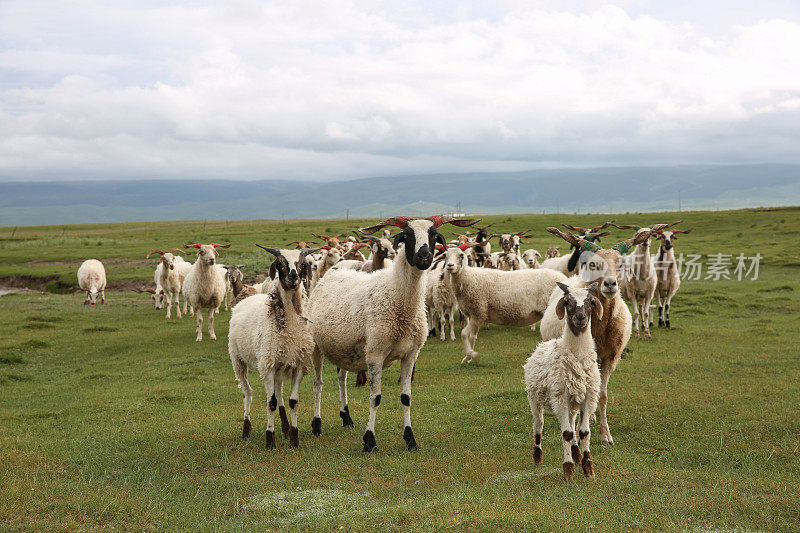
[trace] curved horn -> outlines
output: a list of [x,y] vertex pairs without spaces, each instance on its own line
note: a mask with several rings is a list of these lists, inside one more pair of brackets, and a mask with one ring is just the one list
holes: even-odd
[[163,256],[165,253],[165,252],[159,249],[151,251],[147,254],[146,259],[148,259],[152,254],[157,253],[158,253]]
[[177,248],[174,248],[170,250],[170,253],[177,253],[186,254],[181,249]]
[[676,225],[682,222],[683,222],[683,220],[679,220],[679,221],[668,224],[656,224],[650,227],[651,231],[651,232],[655,232],[664,230],[665,229]]
[[637,225],[619,225],[615,223],[612,223],[613,226],[619,229],[624,229],[622,230],[631,229],[637,231],[643,228],[642,227]]
[[314,249],[308,248],[301,250],[300,254],[300,258],[302,259],[309,255],[314,253],[320,250],[322,248],[316,248]]
[[603,224],[599,226],[594,227],[589,230],[589,232],[594,233],[596,233],[614,224],[616,221],[614,218],[613,220],[606,222]]
[[463,227],[470,226],[482,220],[483,219],[456,219],[452,217],[443,215],[433,215],[435,216],[426,217],[426,219],[434,223],[434,227],[438,228],[444,224],[448,223],[456,226]]
[[679,229],[673,230],[673,233],[681,233],[686,234],[690,233],[693,229],[693,227],[691,227],[687,230],[677,230]]
[[256,246],[261,248],[270,253],[276,257],[278,257],[282,254],[279,248],[271,247],[266,247],[261,245],[257,243],[254,243]]
[[361,232],[367,235],[370,235],[374,233],[378,230],[383,228],[387,226],[396,226],[400,228],[405,228],[409,221],[413,220],[413,217],[401,216],[389,218],[378,224],[371,226],[357,229]]
[[184,245],[184,248],[189,248],[193,247],[198,249],[203,245],[199,243],[194,243],[196,244],[192,244]]
[[231,245],[231,243],[224,245],[217,244],[212,242],[213,243],[210,243],[212,247],[217,248],[229,248]]
[[629,239],[622,241],[611,247],[613,249],[617,250],[623,255],[629,251],[629,249],[648,240],[652,234],[648,232],[642,232]]
[[545,229],[552,234],[557,236],[563,239],[569,243],[584,250],[595,252],[599,250],[599,246],[583,238],[579,237],[567,232],[563,232],[555,227],[549,227]]
[[562,226],[572,231],[582,234],[586,232],[586,229],[581,227],[577,227],[567,224],[563,224],[562,222]]

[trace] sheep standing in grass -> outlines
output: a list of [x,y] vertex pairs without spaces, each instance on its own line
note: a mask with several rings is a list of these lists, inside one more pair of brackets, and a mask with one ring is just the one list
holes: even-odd
[[[623,255],[634,246],[647,239],[647,234],[641,234],[636,237],[618,243],[608,249],[602,249],[595,243],[567,232],[563,232],[553,227],[548,227],[547,231],[563,239],[581,251],[582,266],[579,275],[568,278],[566,284],[573,288],[583,288],[595,281],[599,281],[601,301],[603,308],[602,316],[592,321],[591,326],[592,336],[595,340],[601,378],[599,402],[600,420],[600,439],[603,444],[614,444],[608,424],[606,411],[608,382],[621,357],[631,335],[632,320],[630,311],[620,296],[618,280],[618,272]],[[554,290],[541,322],[540,329],[543,341],[560,337],[563,333],[564,325],[558,315],[557,308],[558,302],[562,296],[561,291]]]
[[[314,250],[285,250],[257,245],[277,257],[270,267],[270,278],[276,280],[271,294],[256,294],[241,301],[233,309],[230,322],[229,343],[229,353],[235,374],[244,395],[244,417],[242,438],[247,439],[251,433],[250,409],[252,401],[252,389],[249,384],[248,370],[257,370],[264,383],[268,402],[268,413],[266,435],[266,445],[268,449],[275,448],[274,429],[274,413],[279,406],[283,436],[288,436],[290,447],[299,447],[299,436],[297,420],[300,383],[309,370],[314,343],[309,323],[305,316],[306,299],[303,278],[309,274],[305,256]],[[289,404],[290,410],[290,420],[288,424],[281,390],[286,379],[291,383]]]
[[[565,284],[557,283],[564,295],[557,301],[556,315],[565,322],[561,336],[539,344],[523,366],[525,387],[533,419],[534,443],[534,461],[537,465],[542,463],[541,437],[543,425],[543,413],[546,409],[555,415],[560,425],[563,449],[563,474],[566,481],[573,478],[575,462],[581,464],[585,477],[595,478],[590,452],[590,420],[597,406],[601,380],[596,360],[597,354],[589,325],[593,318],[596,322],[602,318],[603,308],[596,296],[598,283],[594,282],[585,289],[571,288]],[[576,435],[576,419],[580,414],[580,428]]]
[[513,326],[529,326],[539,321],[547,307],[550,295],[558,282],[567,280],[563,274],[550,269],[524,269],[509,272],[468,266],[465,251],[458,246],[447,249],[445,269],[450,276],[451,286],[456,297],[459,310],[468,320],[461,333],[465,354],[462,360],[464,364],[478,360],[478,354],[475,350],[475,344],[479,330],[486,323]]
[[226,294],[226,281],[223,273],[216,264],[217,248],[228,248],[231,244],[221,245],[214,243],[204,245],[198,243],[185,246],[188,248],[193,247],[197,249],[197,258],[186,277],[183,288],[186,297],[189,303],[194,309],[197,315],[196,342],[202,341],[203,309],[207,309],[209,335],[212,340],[216,340],[216,335],[213,327],[215,310],[222,304]]
[[77,274],[79,286],[81,290],[86,291],[86,298],[83,304],[88,304],[95,305],[99,294],[101,304],[105,304],[105,297],[104,293],[106,285],[106,273],[103,265],[98,259],[90,259],[83,262],[79,268]]
[[434,246],[438,243],[446,246],[445,240],[437,230],[444,222],[464,226],[478,221],[436,216],[417,220],[407,217],[395,217],[360,231],[369,235],[386,226],[395,225],[403,230],[394,237],[395,248],[404,247],[390,267],[369,274],[348,269],[334,270],[324,277],[315,288],[309,304],[309,316],[316,345],[312,359],[315,372],[315,403],[312,429],[315,436],[322,435],[321,406],[323,356],[339,367],[340,415],[344,426],[353,427],[347,402],[346,376],[348,371],[367,370],[369,389],[369,418],[363,438],[365,453],[377,450],[374,431],[378,406],[381,402],[381,380],[383,369],[400,360],[401,401],[404,418],[404,438],[408,451],[418,448],[411,425],[411,376],[415,361],[427,337],[427,326],[425,302],[425,273],[432,263]]
[[169,252],[165,252],[161,250],[154,250],[148,253],[146,257],[147,258],[156,253],[161,254],[159,274],[157,285],[163,293],[167,309],[166,316],[167,320],[171,318],[171,310],[174,302],[176,308],[177,318],[181,320],[182,316],[180,306],[180,296],[182,289],[183,279],[176,267],[179,257],[172,254],[181,250],[173,249]]
[[658,231],[658,236],[661,241],[658,254],[652,257],[657,276],[656,296],[659,316],[657,326],[670,328],[670,311],[671,301],[680,286],[680,275],[674,255],[674,242],[677,238],[677,234],[683,233],[687,234],[691,232],[693,228],[687,230]]

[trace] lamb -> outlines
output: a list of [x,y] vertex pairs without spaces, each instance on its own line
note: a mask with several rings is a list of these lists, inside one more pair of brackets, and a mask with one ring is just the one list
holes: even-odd
[[[568,276],[576,273],[580,256],[582,252],[579,248],[572,247],[573,251],[570,255],[546,259],[539,267],[553,269],[558,271]],[[593,242],[600,242],[600,238],[610,234],[610,232],[600,232],[614,223],[614,219],[601,225],[591,228],[585,228],[577,227],[566,224],[561,224],[566,228],[577,232],[580,238]]]
[[549,246],[546,251],[546,255],[545,257],[546,259],[555,258],[560,256],[560,246]]
[[501,252],[498,267],[499,270],[504,271],[513,271],[520,270],[524,268],[519,255],[512,250],[511,252]]
[[78,270],[77,275],[79,286],[81,290],[86,291],[86,297],[84,304],[96,305],[98,293],[101,299],[99,303],[105,304],[106,273],[103,265],[98,259],[88,259],[82,263]]
[[255,287],[243,284],[243,274],[240,269],[245,265],[228,266],[226,275],[231,286],[232,287],[233,297],[231,304],[231,308],[235,307],[240,302],[246,298],[260,293],[261,286],[258,291]]
[[[242,438],[247,440],[251,432],[250,409],[252,401],[252,389],[249,384],[248,370],[257,370],[264,382],[268,404],[266,439],[266,448],[271,449],[275,448],[274,414],[278,406],[283,435],[289,438],[290,447],[299,447],[299,434],[297,421],[300,383],[309,370],[311,354],[314,348],[314,341],[308,320],[304,315],[306,300],[303,278],[308,275],[308,266],[304,258],[312,249],[292,250],[265,247],[257,245],[276,257],[270,268],[270,278],[275,279],[274,290],[269,294],[255,294],[241,301],[233,309],[230,322],[229,343],[229,354],[235,375],[244,395],[244,416]],[[292,383],[289,400],[290,421],[287,421],[282,392],[283,382],[288,379]]]
[[[430,326],[438,316],[440,340],[445,342],[445,329],[448,322],[450,326],[450,340],[455,342],[454,321],[457,304],[456,298],[450,285],[450,274],[444,269],[446,254],[442,254],[435,260],[433,265],[428,271],[426,284],[427,288],[426,299],[426,305],[434,310],[430,315]],[[468,248],[470,244],[462,244],[460,249],[464,250]],[[440,245],[439,250],[444,250]]]
[[157,249],[148,253],[146,257],[147,258],[156,253],[161,254],[160,265],[160,269],[158,270],[159,278],[157,281],[157,290],[161,290],[166,302],[166,319],[170,319],[173,302],[176,307],[177,318],[181,320],[182,316],[180,306],[180,295],[182,290],[183,278],[176,269],[177,258],[183,261],[182,258],[176,257],[173,252],[183,253],[177,249],[173,249],[168,252]]
[[483,268],[494,269],[499,269],[500,267],[501,254],[505,252],[495,252],[488,255],[485,259],[483,266]]
[[[579,276],[570,277],[566,283],[570,286],[570,290],[585,287],[595,280],[599,282],[603,315],[591,322],[591,332],[595,341],[600,370],[601,381],[599,398],[600,418],[600,437],[603,444],[613,445],[613,439],[608,425],[606,409],[607,405],[607,388],[609,379],[619,361],[631,335],[632,318],[630,312],[620,296],[617,275],[622,256],[632,247],[647,239],[645,234],[620,242],[608,249],[603,249],[589,240],[548,226],[547,231],[565,240],[582,253],[586,252],[585,261]],[[557,339],[563,332],[564,326],[557,313],[557,304],[561,297],[558,291],[553,291],[540,325],[542,340]]]
[[341,252],[338,248],[327,246],[318,249],[322,251],[320,260],[316,263],[317,267],[313,272],[313,274],[310,286],[313,289],[322,277],[335,265],[341,260]]
[[491,245],[489,241],[489,236],[487,230],[492,224],[480,227],[476,227],[477,231],[473,242],[479,243],[474,246],[471,250],[474,253],[475,257],[476,266],[480,267],[484,266],[484,263],[491,253]]
[[671,301],[680,286],[680,275],[674,255],[674,241],[680,233],[689,234],[693,228],[687,230],[658,231],[658,236],[661,241],[658,254],[651,257],[657,274],[656,298],[659,312],[658,327],[665,326],[670,329],[670,311]]
[[[595,477],[589,446],[590,442],[590,420],[597,407],[601,381],[594,341],[591,335],[590,322],[602,320],[603,308],[596,296],[598,283],[594,282],[585,289],[572,288],[559,281],[558,286],[563,293],[555,308],[557,317],[565,322],[561,336],[540,343],[523,366],[525,387],[533,418],[534,442],[534,461],[537,466],[542,462],[541,436],[543,425],[543,413],[545,409],[554,414],[558,420],[561,430],[563,450],[563,475],[566,480],[572,480],[574,472],[574,463],[580,463],[585,476],[589,478]],[[580,414],[580,428],[576,435],[576,417]]]
[[343,244],[343,249],[342,260],[355,260],[362,263],[366,262],[366,259],[362,252],[361,253],[359,249],[370,245],[366,243],[355,243],[348,241]]
[[202,341],[203,309],[207,309],[208,321],[208,332],[211,339],[216,341],[216,335],[213,327],[215,310],[222,304],[227,292],[226,283],[224,276],[216,264],[217,248],[228,248],[231,244],[221,245],[215,243],[203,244],[196,243],[184,246],[188,248],[193,247],[197,249],[197,258],[186,277],[183,287],[184,295],[197,314],[196,342]]
[[514,326],[524,326],[534,324],[540,320],[547,306],[550,295],[558,282],[566,281],[564,274],[548,269],[526,269],[509,272],[467,266],[465,251],[458,247],[447,249],[445,268],[450,275],[450,282],[462,315],[467,318],[467,325],[462,329],[461,336],[465,351],[465,355],[461,362],[464,364],[478,360],[478,354],[474,349],[478,332],[485,323]]
[[537,259],[541,259],[540,253],[534,249],[530,249],[523,252],[522,257],[522,264],[531,269],[535,269],[541,267]]
[[636,229],[636,236],[640,233],[647,233],[646,240],[637,245],[632,253],[625,258],[623,273],[620,279],[620,287],[623,298],[631,303],[633,310],[634,335],[639,338],[640,332],[640,321],[643,327],[645,339],[650,339],[650,306],[656,291],[657,280],[656,271],[650,255],[650,238],[654,233],[651,227],[642,227],[630,225],[613,225],[620,229]]
[[339,367],[340,415],[344,426],[353,427],[347,400],[346,377],[348,371],[368,370],[369,398],[369,418],[363,438],[363,452],[376,451],[375,420],[381,400],[381,372],[395,361],[400,360],[401,401],[404,417],[404,438],[407,450],[418,449],[411,423],[411,376],[415,361],[427,337],[424,274],[431,265],[436,242],[446,246],[445,239],[436,229],[446,223],[462,226],[474,224],[478,220],[458,220],[451,217],[434,216],[426,219],[414,219],[410,217],[394,217],[359,231],[369,235],[392,224],[402,229],[393,239],[396,247],[404,246],[400,256],[390,267],[370,274],[348,270],[333,270],[318,283],[310,300],[309,313],[316,347],[313,354],[315,404],[312,431],[315,436],[322,435],[321,411],[322,375],[323,356]]

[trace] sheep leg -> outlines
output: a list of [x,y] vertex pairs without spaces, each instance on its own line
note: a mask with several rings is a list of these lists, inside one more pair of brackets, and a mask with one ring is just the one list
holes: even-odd
[[203,317],[202,312],[202,308],[198,308],[197,313],[196,342],[202,341],[203,335],[202,336]]
[[639,337],[640,333],[640,329],[639,325],[640,313],[639,306],[636,296],[631,299],[631,304],[633,308],[633,322],[634,332],[633,332],[636,337]]
[[231,360],[235,375],[238,381],[239,385],[243,392],[244,402],[244,413],[242,439],[249,439],[252,427],[250,418],[250,414],[252,401],[252,389],[249,383],[248,369],[246,364],[237,355],[231,354]]
[[166,315],[166,319],[171,319],[172,296],[173,295],[169,292],[165,291],[166,307],[167,310]]
[[101,300],[101,304],[105,304],[106,301],[105,296],[105,291],[103,290],[100,291]]
[[368,363],[368,383],[370,391],[369,398],[370,405],[369,410],[369,416],[366,430],[363,436],[364,445],[363,450],[365,453],[377,451],[377,446],[374,434],[375,424],[378,406],[380,405],[381,395],[382,361],[380,362],[372,362]]
[[440,341],[445,341],[446,337],[446,313],[445,308],[441,307],[438,314],[439,316],[439,325]]
[[664,327],[663,306],[662,298],[660,293],[657,293],[656,296],[657,300],[658,312],[658,327]]
[[455,341],[456,339],[454,331],[454,323],[455,307],[454,307],[452,308],[451,308],[448,315],[450,330],[450,339],[451,341]]
[[283,388],[285,376],[284,376],[283,372],[277,372],[275,378],[275,391],[277,402],[279,417],[281,421],[281,426],[283,437],[289,437],[289,423],[286,412],[283,396]]
[[88,291],[86,291],[86,298],[84,302],[84,305],[86,305],[90,304],[90,292]]
[[419,448],[415,440],[412,428],[411,419],[411,378],[413,369],[419,352],[407,356],[401,360],[400,374],[401,386],[401,394],[400,398],[402,406],[404,419],[404,439],[406,443],[407,450],[412,451]]
[[607,388],[610,377],[616,365],[609,361],[601,361],[600,373],[601,375],[601,381],[599,398],[600,418],[600,430],[601,444],[614,445],[607,419]]
[[481,326],[476,319],[468,316],[466,328],[462,329],[461,336],[465,351],[465,356],[460,363],[464,364],[478,360],[478,355],[474,348],[478,332]]
[[188,303],[188,299],[184,294],[183,309],[183,313],[184,315],[187,314]]
[[314,370],[314,394],[315,398],[314,407],[314,417],[312,420],[312,435],[318,437],[322,435],[321,405],[321,397],[323,385],[322,368],[323,370],[323,358],[321,353],[317,347],[315,347],[312,354],[312,362]]
[[667,329],[671,328],[670,321],[670,307],[671,303],[672,295],[671,295],[666,298],[665,307],[664,305],[665,311],[665,325]]
[[211,340],[217,340],[214,330],[214,310],[209,308],[208,313],[208,330]]
[[542,456],[541,437],[544,421],[543,412],[543,408],[539,403],[535,393],[529,392],[528,394],[528,398],[533,419],[534,443],[534,463],[539,466],[542,462]]
[[298,416],[299,404],[299,389],[303,374],[302,368],[298,366],[293,370],[292,383],[290,394],[289,405],[290,409],[291,425],[289,429],[289,446],[295,448],[299,446]]
[[178,319],[181,319],[182,317],[180,306],[180,292],[175,291],[175,295],[176,315]]
[[354,428],[354,424],[349,412],[347,388],[347,371],[343,369],[338,369],[337,374],[339,388],[340,402],[340,419],[341,417],[343,427]]
[[581,407],[581,420],[578,435],[580,450],[582,454],[581,466],[585,477],[594,479],[595,475],[592,461],[590,453],[590,439],[591,435],[590,428],[590,419],[596,408],[597,404],[597,400],[593,398],[588,394]]
[[428,325],[429,329],[428,336],[432,337],[436,335],[435,324],[435,309],[427,308]]
[[650,327],[651,326],[650,319],[650,306],[652,302],[652,298],[645,298],[645,299],[641,307],[642,315],[642,322],[644,331],[645,339],[649,340],[651,338]]
[[[266,440],[266,445],[267,449],[272,449],[275,447],[274,422],[275,411],[277,408],[277,399],[275,395],[275,373],[274,369],[267,372],[263,379],[265,387],[266,397],[268,400],[267,421]],[[213,308],[209,310],[210,314],[213,314]]]
[[574,442],[574,418],[569,411],[568,406],[562,406],[554,412],[559,422],[561,431],[563,452],[563,476],[566,481],[572,480],[574,473],[574,458],[573,447],[579,453],[577,446]]

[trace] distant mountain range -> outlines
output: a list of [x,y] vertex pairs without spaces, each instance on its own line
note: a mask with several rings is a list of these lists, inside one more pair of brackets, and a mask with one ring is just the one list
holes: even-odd
[[719,165],[558,169],[495,173],[486,172],[386,177],[333,182],[192,180],[9,182],[0,183],[0,226],[154,220],[196,220],[310,218],[344,218],[349,210],[350,217],[377,217],[397,214],[424,215],[455,212],[493,214],[507,213],[660,211],[682,209],[713,209],[800,204],[800,165]]

